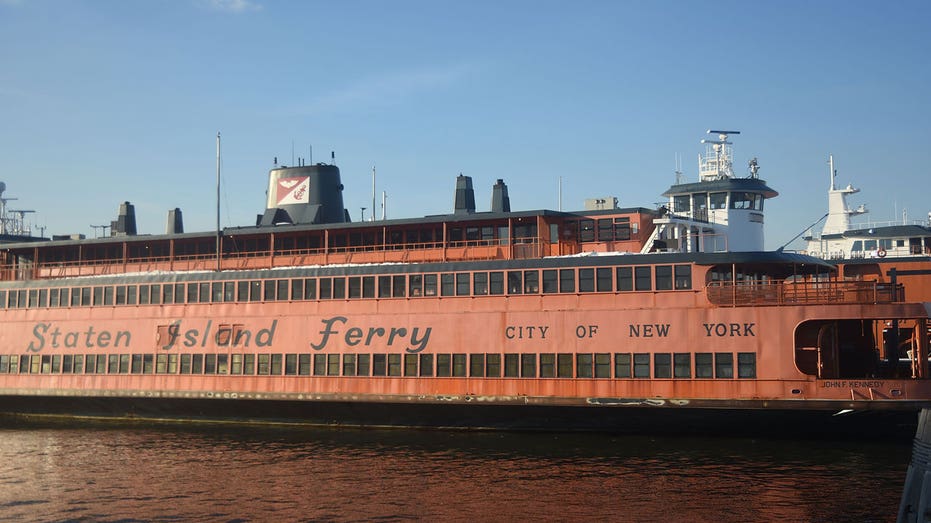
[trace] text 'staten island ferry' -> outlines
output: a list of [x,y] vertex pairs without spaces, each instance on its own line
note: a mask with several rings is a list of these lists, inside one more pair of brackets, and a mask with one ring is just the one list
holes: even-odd
[[[19,236],[0,246],[0,411],[19,414],[290,422],[323,424],[632,431],[743,430],[769,432],[801,427],[806,431],[913,433],[917,410],[931,405],[927,302],[908,300],[909,288],[885,278],[842,279],[831,261],[796,253],[763,251],[764,201],[778,194],[758,177],[755,158],[746,177],[734,176],[728,131],[708,131],[717,135],[700,161],[700,180],[671,186],[661,209],[617,208],[608,197],[582,212],[511,211],[505,183],[494,184],[491,212],[477,212],[470,178],[459,175],[452,215],[351,223],[343,204],[339,170],[335,165],[277,166],[270,171],[266,209],[254,226],[203,233],[181,233],[180,213],[170,213],[168,234],[136,235],[132,206],[124,203],[110,238],[29,241]],[[762,429],[756,421],[776,421]]]

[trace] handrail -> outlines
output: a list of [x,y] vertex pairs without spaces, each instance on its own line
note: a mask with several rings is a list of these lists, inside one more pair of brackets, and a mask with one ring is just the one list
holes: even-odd
[[706,287],[706,293],[710,302],[716,305],[731,306],[783,305],[796,304],[831,304],[846,303],[850,304],[891,303],[904,300],[904,285],[898,284],[864,281],[843,281],[809,282],[787,281],[751,282],[712,281]]

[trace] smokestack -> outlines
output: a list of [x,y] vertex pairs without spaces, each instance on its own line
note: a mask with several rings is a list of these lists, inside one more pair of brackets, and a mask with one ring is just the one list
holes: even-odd
[[498,213],[511,212],[507,186],[502,179],[498,179],[493,187],[491,207],[491,212]]
[[168,212],[166,230],[166,234],[180,234],[184,232],[183,227],[183,223],[182,212],[179,207],[169,211]]
[[119,210],[119,214],[117,220],[111,222],[111,236],[135,236],[137,233],[134,207],[129,201],[121,203]]
[[475,200],[471,177],[460,174],[457,178],[455,197],[455,214],[471,214],[475,212]]

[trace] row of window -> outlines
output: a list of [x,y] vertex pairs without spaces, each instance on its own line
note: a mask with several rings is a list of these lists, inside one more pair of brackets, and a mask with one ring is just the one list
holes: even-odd
[[468,296],[570,293],[687,290],[692,288],[691,265],[658,265],[654,266],[636,266],[471,272],[368,276],[346,276],[311,278],[279,279],[81,287],[63,287],[36,289],[0,290],[0,308],[28,308],[230,302],[437,296]]
[[[735,353],[579,353],[541,354],[459,353],[447,354],[195,354],[161,353],[157,354],[17,355],[0,355],[0,373],[44,374],[179,374],[349,376],[466,377],[562,378],[620,378],[733,379],[735,375]],[[756,377],[756,353],[736,353],[736,378],[751,379]]]

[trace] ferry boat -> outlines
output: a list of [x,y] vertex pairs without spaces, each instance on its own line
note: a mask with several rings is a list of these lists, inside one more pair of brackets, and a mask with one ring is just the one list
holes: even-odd
[[340,171],[336,165],[275,166],[269,172],[266,207],[253,226],[185,234],[178,211],[170,214],[166,235],[136,235],[133,207],[124,203],[109,237],[0,244],[0,412],[25,415],[296,423],[359,426],[406,426],[543,430],[602,430],[618,432],[823,432],[838,435],[897,432],[913,435],[918,409],[931,406],[927,302],[906,300],[910,289],[898,282],[843,279],[832,261],[798,253],[763,250],[764,202],[778,195],[759,176],[755,158],[746,177],[733,173],[732,131],[710,131],[697,182],[672,184],[661,209],[618,208],[609,197],[582,211],[511,211],[505,182],[494,184],[490,212],[477,211],[471,177],[457,177],[453,213],[420,218],[351,222],[343,201]]

